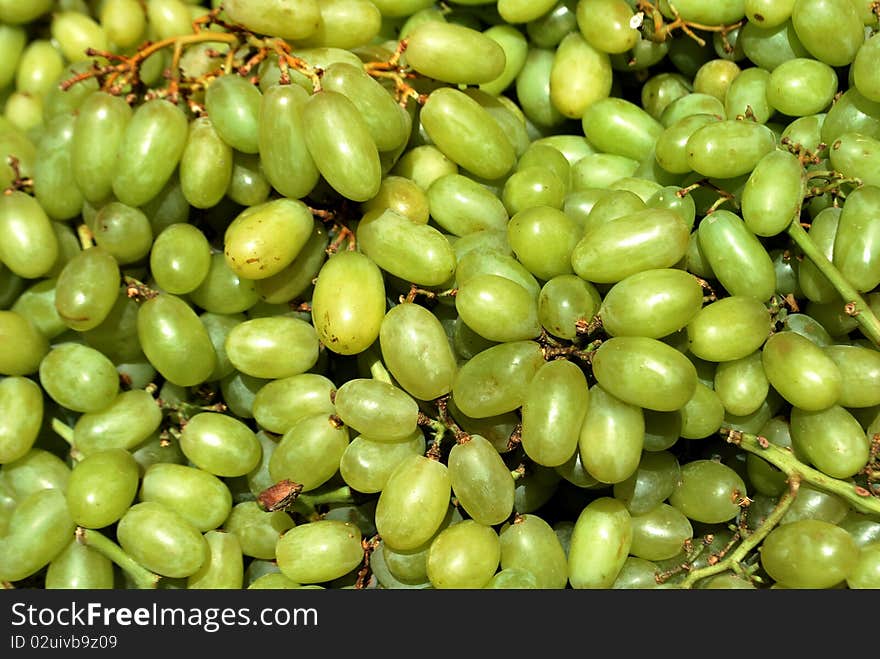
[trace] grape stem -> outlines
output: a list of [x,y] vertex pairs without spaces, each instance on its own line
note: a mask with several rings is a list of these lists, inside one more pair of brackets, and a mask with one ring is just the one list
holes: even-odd
[[876,345],[880,345],[880,322],[860,293],[850,283],[821,251],[800,224],[799,217],[789,224],[788,233],[807,258],[811,260],[825,277],[830,281],[846,303],[847,313],[855,318],[861,327],[863,333]]
[[131,557],[117,544],[98,531],[77,526],[76,533],[76,539],[79,543],[95,550],[110,560],[130,576],[138,589],[155,589],[161,577],[145,568]]
[[870,496],[869,492],[860,486],[828,476],[822,472],[797,460],[790,451],[772,444],[764,437],[727,428],[720,431],[722,436],[726,436],[728,442],[762,458],[785,473],[789,478],[798,477],[804,482],[839,496],[860,512],[871,514],[880,514],[880,499]]
[[773,510],[766,518],[759,527],[746,537],[742,541],[730,554],[718,562],[689,572],[687,576],[678,586],[683,589],[688,589],[702,579],[730,570],[741,572],[740,564],[766,537],[780,522],[790,507],[797,495],[801,480],[800,474],[792,473],[788,480],[789,489],[780,498]]

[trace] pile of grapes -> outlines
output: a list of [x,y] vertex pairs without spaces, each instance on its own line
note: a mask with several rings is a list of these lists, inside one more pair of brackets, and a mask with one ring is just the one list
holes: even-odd
[[752,588],[879,588],[880,573],[880,3],[865,0],[224,0],[0,0],[0,580],[6,588]]

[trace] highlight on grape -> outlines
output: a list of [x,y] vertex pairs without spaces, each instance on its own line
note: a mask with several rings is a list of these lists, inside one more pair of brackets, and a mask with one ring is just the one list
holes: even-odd
[[6,589],[874,589],[880,580],[880,1],[860,0],[0,0],[0,581]]

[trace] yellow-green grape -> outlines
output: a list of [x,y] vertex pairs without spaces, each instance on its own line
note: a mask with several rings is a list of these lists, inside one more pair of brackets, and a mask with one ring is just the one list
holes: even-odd
[[851,477],[860,472],[865,466],[870,458],[870,442],[861,426],[852,414],[839,405],[834,405],[826,409],[815,411],[802,410],[796,407],[791,411],[791,430],[792,446],[819,470],[835,478],[843,479]]
[[763,156],[775,149],[776,138],[772,131],[764,125],[750,121],[741,121],[727,119],[717,122],[711,122],[697,129],[687,141],[687,161],[692,170],[704,176],[719,178],[731,178],[751,172]]
[[328,415],[335,412],[332,397],[336,389],[334,383],[325,376],[313,373],[304,373],[290,377],[274,380],[264,385],[256,394],[253,405],[254,418],[260,426],[273,433],[285,434],[297,422],[306,416],[323,413]]
[[199,570],[187,578],[187,588],[200,590],[215,589],[242,589],[244,580],[244,562],[240,543],[236,535],[218,530],[212,530],[204,534],[208,549],[208,556]]
[[545,360],[539,344],[533,341],[515,341],[492,346],[474,356],[459,368],[453,386],[453,397],[458,408],[468,416],[476,418],[485,418],[509,412],[522,406],[529,383]]
[[132,504],[138,491],[139,477],[138,465],[128,451],[120,448],[111,448],[93,452],[77,463],[71,473],[66,494],[69,512],[76,524],[88,528],[100,529],[119,521]]
[[57,43],[66,60],[70,62],[75,62],[88,59],[87,49],[91,48],[106,52],[108,47],[108,40],[100,24],[88,15],[75,11],[61,11],[53,14],[50,26],[51,36]]
[[740,510],[740,503],[746,499],[747,494],[745,485],[739,474],[730,467],[722,463],[703,459],[697,459],[682,465],[679,482],[669,498],[669,503],[694,521],[710,524],[724,522],[735,517]]
[[121,266],[140,262],[149,254],[153,240],[152,230],[149,220],[141,210],[118,202],[110,202],[102,207],[95,216],[92,228],[95,242],[113,256]]
[[264,0],[257,2],[250,0],[224,0],[223,11],[230,20],[243,25],[250,30],[258,33],[292,40],[303,39],[311,35],[319,28],[321,18],[320,3],[316,0]]
[[537,300],[530,292],[516,282],[501,276],[490,274],[476,274],[460,285],[454,302],[462,320],[478,334],[486,339],[499,342],[528,340],[540,334],[540,326],[538,319]]
[[[415,455],[402,460],[390,475],[379,497],[375,513],[375,525],[385,544],[398,551],[414,550],[430,540],[441,526],[448,509],[451,490],[450,479],[446,465],[420,455]],[[414,506],[418,507],[419,515],[411,515]]]
[[197,117],[190,123],[188,137],[180,160],[179,175],[182,191],[187,200],[193,207],[205,209],[212,207],[219,203],[230,184],[233,171],[233,149],[222,138],[215,127],[211,117]]
[[649,270],[634,274],[615,284],[606,294],[598,311],[604,329],[612,336],[643,336],[659,339],[685,327],[699,313],[703,303],[702,287],[692,275],[681,270],[665,268]]
[[87,346],[71,342],[56,344],[43,359],[39,368],[40,381],[43,388],[52,399],[64,407],[79,412],[97,412],[109,406],[118,393],[119,385],[118,374],[112,362],[100,352]]
[[693,83],[694,92],[717,97],[720,101],[725,102],[733,81],[740,76],[742,70],[736,62],[722,58],[716,58],[708,61],[701,66],[694,76]]
[[479,84],[479,89],[493,95],[499,95],[511,86],[522,69],[527,57],[529,46],[528,40],[522,32],[512,25],[506,24],[497,24],[488,28],[483,34],[497,43],[504,50],[505,60],[505,66],[503,70],[496,78]]
[[570,585],[576,589],[595,589],[608,588],[613,584],[629,553],[633,537],[631,516],[621,501],[608,497],[601,497],[594,500],[583,509],[576,520],[568,553],[568,576]]
[[796,407],[809,411],[819,411],[829,408],[838,401],[842,387],[842,376],[835,362],[823,352],[821,348],[808,339],[790,330],[772,334],[767,340],[762,351],[762,360],[765,373],[770,384],[784,399]]
[[526,455],[540,465],[554,467],[565,463],[577,450],[579,434],[589,405],[589,392],[585,376],[579,367],[566,360],[554,360],[542,365],[529,383],[521,411],[522,419],[521,442]]
[[363,378],[354,378],[341,385],[336,392],[334,402],[337,413],[344,423],[361,433],[375,440],[393,441],[405,439],[416,429],[418,416],[418,404],[409,394],[394,385],[378,380]]
[[329,185],[341,195],[356,202],[363,202],[375,196],[381,183],[382,173],[377,146],[370,133],[368,124],[354,103],[341,93],[332,91],[321,91],[313,95],[303,104],[301,113],[307,148],[319,171]]
[[338,471],[342,457],[348,447],[350,438],[348,427],[340,423],[337,416],[325,414],[313,414],[305,417],[295,423],[282,437],[269,459],[269,472],[274,483],[286,479],[301,484],[304,491],[313,490],[326,482]]
[[576,245],[572,253],[572,265],[576,274],[588,281],[596,283],[616,283],[631,275],[646,270],[670,267],[679,261],[686,253],[690,233],[688,227],[674,211],[660,209],[645,209],[598,226],[587,232]]
[[208,557],[208,545],[202,534],[184,518],[159,502],[140,502],[128,509],[117,525],[117,538],[121,547],[135,560],[149,570],[163,576],[173,578],[187,577],[197,572]]
[[91,590],[114,589],[114,572],[113,563],[106,557],[90,547],[81,543],[74,538],[62,551],[55,556],[49,564],[45,576],[45,588],[70,590],[74,589]]
[[0,244],[0,260],[10,271],[23,278],[32,279],[47,275],[59,257],[59,242],[52,227],[50,219],[40,203],[33,197],[21,191],[15,191],[0,196],[0,231],[4,237]]
[[412,455],[423,455],[425,450],[425,438],[421,429],[417,429],[410,437],[403,440],[392,442],[374,440],[364,436],[355,437],[344,451],[339,464],[340,477],[352,488],[362,493],[378,493],[384,488],[391,473],[403,460]]
[[590,105],[609,96],[612,86],[612,68],[607,52],[594,46],[579,33],[574,32],[565,36],[556,48],[550,74],[550,88],[549,93],[551,104],[566,118],[580,119]]
[[141,206],[155,198],[172,176],[186,145],[189,123],[182,109],[162,99],[155,99],[146,102],[136,108],[124,131],[117,153],[117,164],[112,183],[113,192],[119,201],[131,206]]
[[50,10],[53,4],[50,0],[37,0],[23,4],[14,0],[4,0],[0,5],[0,21],[11,24],[26,24],[31,22],[38,18]]
[[692,92],[670,103],[661,114],[659,119],[664,128],[668,128],[688,116],[699,114],[706,114],[715,116],[719,120],[726,119],[726,112],[723,102],[713,96],[696,92]]
[[98,15],[99,21],[109,41],[120,48],[126,48],[134,46],[142,39],[146,25],[146,15],[141,5],[135,0],[106,0],[102,5]]
[[687,141],[696,130],[707,124],[720,121],[717,115],[700,113],[685,116],[666,127],[662,133],[658,136],[655,151],[655,158],[658,164],[669,173],[681,174],[690,173],[692,169],[687,158]]
[[101,90],[90,93],[81,105],[74,124],[71,148],[72,169],[76,183],[84,198],[91,203],[100,203],[111,195],[113,178],[115,173],[117,152],[126,127],[132,115],[131,107],[120,97],[111,95]]
[[714,377],[714,390],[719,397],[726,411],[737,416],[744,416],[755,412],[766,399],[769,388],[769,384],[763,367],[761,350],[738,359],[718,364]]
[[77,450],[83,455],[87,456],[95,452],[113,448],[133,450],[145,441],[158,429],[162,419],[162,410],[150,393],[142,389],[132,389],[118,393],[109,405],[95,412],[88,412],[81,415],[74,424],[73,443]]
[[8,376],[21,376],[36,373],[43,358],[49,352],[49,343],[47,337],[43,334],[24,316],[14,311],[0,310],[0,362],[0,374]]
[[546,280],[572,272],[571,255],[582,234],[576,224],[562,211],[548,205],[537,205],[521,210],[512,216],[507,226],[508,240],[516,256],[537,279]]
[[481,177],[490,180],[500,178],[509,172],[515,163],[516,155],[510,141],[489,113],[475,100],[457,89],[445,87],[432,91],[420,112],[420,119],[426,132],[439,150],[456,164]]
[[858,408],[871,407],[880,403],[880,391],[877,380],[880,375],[880,354],[860,345],[840,345],[827,345],[823,350],[837,365],[842,377],[842,386],[838,404],[847,408]]
[[276,548],[279,538],[287,531],[295,526],[294,520],[283,510],[269,512],[262,510],[256,501],[246,501],[235,505],[224,524],[223,530],[238,537],[243,555],[264,560],[274,560],[276,555]]
[[196,305],[206,311],[213,313],[226,314],[241,313],[250,309],[260,300],[256,290],[255,280],[247,279],[240,276],[230,268],[223,253],[214,251],[211,255],[208,272],[200,284],[189,293],[189,299]]
[[857,133],[843,133],[832,145],[830,155],[831,164],[835,169],[848,177],[856,178],[861,181],[864,185],[876,188],[880,187],[880,167],[876,165],[880,152],[880,140]]
[[745,0],[744,5],[745,13],[750,22],[762,28],[771,28],[783,23],[789,19],[793,10],[795,4],[795,0]]
[[853,85],[864,97],[872,101],[880,102],[880,76],[878,76],[877,67],[872,65],[880,54],[880,39],[875,35],[865,40],[859,48],[852,66]]
[[165,39],[192,34],[192,18],[187,4],[181,0],[148,0],[146,6],[148,22],[159,38]]
[[414,181],[400,176],[391,175],[383,178],[379,191],[375,197],[362,203],[360,207],[366,216],[372,211],[380,211],[391,209],[408,218],[413,222],[419,224],[427,224],[429,217],[429,200],[426,194]]
[[756,299],[752,297],[733,295],[710,303],[696,314],[687,326],[689,351],[697,357],[713,362],[725,362],[744,358],[758,350],[770,334],[771,328],[770,314],[766,307]]
[[398,175],[412,180],[421,188],[426,191],[434,181],[446,175],[458,173],[459,169],[458,165],[445,155],[435,145],[425,144],[406,150],[401,156],[390,172],[393,175]]
[[478,275],[494,275],[515,282],[525,289],[535,298],[540,292],[540,286],[534,276],[515,258],[509,253],[502,253],[498,250],[475,249],[465,254],[460,254],[456,272],[456,280],[459,286],[463,285]]
[[500,532],[501,552],[500,566],[504,569],[522,569],[534,575],[537,587],[547,589],[560,589],[566,586],[568,578],[568,568],[566,554],[553,528],[539,516],[532,514],[523,514],[515,517],[512,523],[503,527]]
[[236,75],[224,75],[216,78],[207,88],[205,95],[205,105],[217,134],[232,148],[242,153],[253,154],[258,152],[258,125],[261,100],[261,93],[257,87],[244,77]]
[[770,75],[767,85],[767,102],[781,113],[794,117],[807,116],[822,112],[827,109],[838,89],[838,78],[834,69],[826,63],[810,58],[793,58],[777,66]]
[[142,304],[138,312],[137,331],[141,346],[150,363],[168,380],[180,386],[192,386],[206,381],[216,365],[216,354],[207,331],[194,310],[182,299],[170,294],[162,294]]
[[590,388],[589,404],[578,435],[578,453],[582,466],[590,476],[602,483],[615,484],[630,478],[639,465],[645,438],[645,420],[643,411],[638,407],[623,401],[598,385]]
[[513,509],[514,499],[514,480],[499,454],[486,438],[479,435],[470,435],[468,439],[456,444],[450,452],[448,460],[448,470],[453,494],[470,517],[478,523],[490,526],[501,523],[509,517]]
[[207,277],[211,263],[211,247],[203,232],[195,226],[185,223],[174,223],[165,228],[154,240],[150,253],[150,269],[158,287],[170,294],[183,295],[196,289]]
[[679,412],[681,419],[681,425],[680,436],[686,439],[702,439],[714,434],[721,428],[724,422],[725,409],[719,397],[714,390],[702,382],[698,382],[694,394],[691,398]]
[[68,511],[64,494],[56,488],[38,490],[23,498],[18,502],[9,519],[5,534],[0,539],[0,579],[7,582],[19,581],[34,574],[45,566],[59,554],[69,543],[73,535],[75,524]]
[[858,561],[855,566],[846,578],[847,585],[849,589],[876,589],[880,583],[880,543],[875,542],[862,547],[860,552]]
[[440,320],[430,311],[418,304],[405,302],[392,308],[385,314],[380,327],[379,341],[384,363],[401,388],[415,398],[421,400],[433,400],[451,392],[457,367],[455,358]]
[[277,543],[276,560],[282,573],[295,582],[308,584],[326,582],[341,577],[358,566],[363,559],[363,550],[361,546],[361,532],[354,524],[335,520],[322,520],[296,526],[282,536]]
[[30,451],[39,433],[43,417],[44,404],[42,391],[37,383],[28,378],[20,376],[13,376],[0,379],[0,464],[5,464],[21,458]]
[[437,589],[464,589],[485,588],[499,566],[501,550],[499,537],[493,529],[469,518],[442,530],[432,542],[427,554],[427,576],[432,586]]
[[776,527],[762,542],[761,564],[771,578],[790,587],[818,589],[830,588],[845,580],[858,564],[859,550],[852,538],[845,530],[825,521],[806,519]]
[[49,39],[32,39],[25,46],[20,56],[17,68],[14,75],[16,91],[38,97],[43,97],[62,74],[64,69],[64,59],[58,48]]
[[650,154],[656,141],[663,129],[662,125],[636,104],[619,98],[610,97],[595,102],[588,107],[582,117],[584,133],[591,143],[603,152],[624,156],[640,162]]
[[373,343],[379,335],[380,326],[385,314],[385,287],[381,271],[370,258],[358,252],[345,251],[337,253],[326,261],[319,271],[312,298],[312,321],[322,344],[334,353],[348,355],[360,353]]
[[418,224],[394,210],[388,209],[382,211],[373,211],[363,216],[357,227],[356,235],[359,249],[383,270],[406,281],[423,286],[438,286],[449,281],[455,270],[455,255],[451,245],[439,230],[426,224]]
[[851,0],[797,0],[793,8],[791,19],[798,37],[810,54],[818,60],[834,67],[845,66],[853,61],[860,46],[864,40],[864,26]]
[[297,298],[309,291],[314,279],[327,258],[326,249],[329,243],[328,233],[322,222],[316,219],[313,223],[310,236],[294,260],[285,268],[273,276],[255,281],[256,290],[262,300],[271,304],[278,304],[288,302]]
[[742,216],[747,228],[758,236],[773,236],[783,232],[800,212],[806,185],[806,173],[798,158],[793,154],[786,151],[778,150],[767,154],[759,161],[750,175],[742,193]]
[[622,502],[632,514],[641,514],[649,511],[666,499],[674,490],[680,477],[680,468],[677,458],[669,451],[643,452],[636,471],[632,475],[623,481],[614,484],[613,489],[614,498]]
[[68,465],[56,455],[44,449],[34,447],[22,457],[4,465],[0,475],[0,480],[5,497],[10,497],[16,501],[21,501],[34,492],[45,489],[57,489],[63,492],[67,489],[71,471]]
[[194,465],[212,474],[223,477],[231,477],[245,475],[259,463],[261,455],[261,446],[253,431],[241,421],[231,416],[213,412],[201,412],[192,417],[184,427],[179,441],[181,450]]
[[677,509],[667,504],[661,504],[652,510],[645,513],[632,516],[631,520],[633,537],[630,552],[633,556],[652,561],[658,561],[672,558],[680,552],[685,542],[693,538],[693,527],[687,517]]
[[474,29],[452,23],[429,21],[418,26],[410,33],[407,39],[406,62],[416,71],[430,78],[451,83],[476,84],[493,81],[504,72],[506,60],[505,53],[501,46],[490,38]]
[[301,319],[281,316],[275,317],[256,318],[236,325],[229,333],[225,341],[225,351],[230,362],[238,371],[253,377],[269,379],[284,378],[303,373],[316,364],[318,357],[318,340],[313,326]]
[[197,468],[183,465],[158,463],[150,466],[144,472],[139,492],[139,500],[144,501],[153,501],[161,503],[179,514],[201,532],[209,531],[217,528],[226,520],[232,508],[232,496],[227,485],[216,476]]
[[10,309],[27,318],[36,328],[50,340],[65,332],[68,328],[58,314],[54,305],[56,280],[52,278],[39,280],[20,293]]

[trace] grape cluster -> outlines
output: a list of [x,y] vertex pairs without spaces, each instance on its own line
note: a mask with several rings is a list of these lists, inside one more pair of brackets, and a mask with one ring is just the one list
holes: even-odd
[[0,0],[0,523],[0,582],[15,588],[879,588],[880,573],[880,3],[867,0],[250,0]]

